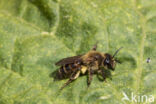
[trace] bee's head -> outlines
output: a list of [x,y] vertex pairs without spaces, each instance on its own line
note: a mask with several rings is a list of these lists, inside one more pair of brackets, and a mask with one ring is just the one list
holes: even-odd
[[108,69],[115,70],[116,62],[110,54],[106,53],[105,55],[105,59],[103,61],[103,65]]
[[106,53],[105,55],[105,59],[103,60],[103,64],[105,67],[114,71],[115,69],[116,63],[120,63],[120,61],[116,59],[115,60],[115,56],[116,56],[118,52],[122,47],[120,48],[115,52],[113,56],[109,55],[111,54]]

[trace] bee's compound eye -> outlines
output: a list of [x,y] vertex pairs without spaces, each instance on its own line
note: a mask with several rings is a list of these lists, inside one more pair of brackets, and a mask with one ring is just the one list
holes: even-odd
[[109,59],[106,59],[105,62],[108,63],[110,62]]

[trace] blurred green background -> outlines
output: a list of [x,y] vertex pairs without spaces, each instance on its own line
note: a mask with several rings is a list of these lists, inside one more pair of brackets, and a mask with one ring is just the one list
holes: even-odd
[[[156,0],[0,0],[0,104],[129,104],[133,102],[129,101],[122,101],[124,91],[130,98],[132,92],[136,95],[152,95],[156,98],[156,64],[155,66],[156,53]],[[63,58],[84,53],[91,49],[91,48],[98,40],[98,51],[103,52],[108,52],[112,54],[120,47],[124,47],[119,53],[117,57],[122,61],[122,64],[117,65],[116,70],[112,74],[112,81],[108,77],[107,82],[100,82],[95,74],[91,86],[87,89],[86,76],[80,77],[59,93],[59,89],[66,80],[55,82],[53,82],[53,78],[49,77],[50,73],[58,69],[54,64],[54,63]],[[146,63],[147,57],[151,57],[151,63]],[[140,104],[146,103],[145,101]]]

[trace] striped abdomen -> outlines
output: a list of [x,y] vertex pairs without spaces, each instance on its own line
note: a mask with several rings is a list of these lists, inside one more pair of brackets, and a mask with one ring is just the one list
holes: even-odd
[[76,64],[68,64],[61,66],[59,70],[58,71],[57,77],[60,79],[69,78],[74,71],[78,69],[80,69],[81,66]]

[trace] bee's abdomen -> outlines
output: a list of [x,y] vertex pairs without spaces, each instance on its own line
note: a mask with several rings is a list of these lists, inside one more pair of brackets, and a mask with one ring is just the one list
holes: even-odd
[[67,64],[62,66],[61,66],[59,70],[58,71],[58,76],[60,79],[69,78],[70,76],[74,71],[75,70],[77,70],[75,69],[79,67],[74,64]]

